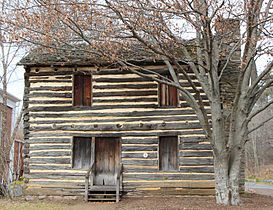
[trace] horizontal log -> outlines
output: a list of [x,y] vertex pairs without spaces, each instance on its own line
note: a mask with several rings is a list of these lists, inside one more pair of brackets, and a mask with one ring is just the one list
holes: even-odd
[[[164,122],[169,121],[177,121],[175,122],[182,121],[190,121],[194,120],[197,121],[197,117],[195,115],[185,116],[172,116],[162,115],[164,116],[159,116],[141,117],[137,117],[137,118],[133,116],[131,117],[120,117],[116,116],[116,118],[105,118],[100,119],[99,117],[87,119],[85,118],[80,120],[81,124],[82,123],[96,123],[111,122],[115,123],[115,121],[121,122],[120,121],[127,123],[125,122],[132,122],[141,121],[143,122],[160,121]],[[56,119],[46,120],[39,120],[41,119],[30,120],[31,123],[40,124],[51,124],[56,123],[54,124],[61,123],[78,123],[79,121],[79,120],[71,119],[69,117],[62,119],[54,118]],[[185,142],[200,142],[204,141],[204,137],[197,137],[193,139],[192,138],[188,138],[182,139],[184,143]]]
[[157,151],[157,146],[122,146],[121,150],[124,151]]
[[[54,76],[69,75],[78,74],[78,72],[73,71],[71,67],[70,69],[64,70],[66,71],[62,70],[58,70],[57,72],[52,70],[53,71],[43,72],[45,71],[34,72],[30,72],[29,74],[29,78],[32,78],[34,76]],[[87,73],[89,73],[88,71]]]
[[161,180],[159,181],[154,181],[148,182],[150,181],[146,181],[140,182],[142,181],[133,182],[135,181],[125,182],[123,183],[124,187],[128,188],[131,187],[147,188],[164,187],[162,188],[171,187],[183,188],[198,189],[214,189],[215,183],[213,180],[205,180],[207,181],[201,180],[178,180],[180,181],[174,180]]
[[128,78],[124,77],[125,78],[121,77],[119,78],[96,78],[95,82],[96,81],[97,82],[112,83],[130,82],[136,82],[149,81],[153,81],[152,79],[141,77],[126,77]]
[[50,97],[48,98],[52,97],[67,98],[72,98],[72,93],[64,93],[54,92],[50,93],[46,92],[47,93],[43,92],[33,92],[35,93],[30,93],[29,96],[31,101],[31,97]]
[[52,189],[55,186],[64,186],[65,189],[72,189],[78,187],[79,189],[83,189],[81,188],[84,187],[84,179],[81,181],[72,181],[62,180],[58,180],[42,179],[44,180],[38,179],[30,179],[29,182],[29,186],[34,185],[34,186],[38,186],[42,188],[44,187],[48,188],[50,185]]
[[84,189],[84,182],[80,181],[81,182],[76,181],[72,181],[62,180],[61,182],[52,180],[40,179],[30,179],[28,185],[32,187],[47,188],[60,188],[72,190],[80,189]]
[[31,76],[29,77],[30,83],[32,80],[47,79],[72,79],[72,75],[66,75],[68,74],[64,75],[60,75],[57,74],[53,75],[50,76],[48,75],[46,76]]
[[44,150],[48,150],[53,149],[51,150],[58,149],[65,149],[70,150],[71,148],[71,144],[66,145],[56,144],[40,145],[39,144],[31,146],[31,151]]
[[57,164],[71,164],[71,158],[53,158],[55,157],[51,158],[43,158],[31,157],[29,161],[30,164],[35,163],[48,164],[52,163]]
[[197,143],[207,141],[207,138],[203,136],[199,136],[201,137],[180,137],[180,141],[183,143]]
[[185,151],[180,151],[179,154],[180,157],[211,157],[213,156],[213,152],[211,151],[191,151],[183,150]]
[[111,92],[94,92],[93,95],[94,99],[96,97],[115,96],[148,96],[153,95],[157,96],[157,91],[153,90],[145,90],[143,91],[127,91]]
[[171,173],[166,174],[162,173],[163,174],[153,173],[124,173],[123,177],[124,179],[124,181],[143,180],[214,180],[214,174],[198,173],[175,173],[171,174]]
[[72,79],[57,79],[53,80],[55,79],[51,80],[53,79],[48,80],[44,79],[34,79],[29,81],[31,82],[29,83],[71,83],[72,81]]
[[71,151],[52,151],[48,150],[50,151],[34,152],[30,153],[30,157],[32,158],[33,157],[52,157],[67,156],[71,156]]
[[148,153],[149,152],[145,153],[147,152],[139,153],[131,153],[125,152],[127,153],[122,153],[121,157],[124,158],[144,158],[144,153],[145,155],[147,154],[148,156],[148,158],[157,158],[157,153]]
[[103,109],[103,110],[107,109],[111,110],[116,109],[135,108],[156,108],[159,106],[156,104],[140,104],[122,105],[117,104],[113,105],[104,105],[102,106],[98,104],[99,105],[94,105],[89,107],[87,106],[82,107],[69,105],[65,106],[37,106],[29,108],[28,110],[32,112],[36,112],[41,111],[41,112],[50,111],[56,111],[54,112],[61,111],[73,111],[92,110],[99,110]]
[[58,87],[54,86],[41,86],[37,87],[32,87],[27,90],[32,91],[46,91],[44,90],[49,91],[72,91],[72,86],[56,86]]
[[85,174],[75,174],[77,175],[69,174],[63,175],[57,174],[51,175],[53,174],[38,173],[40,174],[31,174],[27,176],[26,177],[26,178],[34,180],[32,179],[45,179],[52,180],[50,179],[57,180],[61,183],[63,179],[68,180],[75,180],[73,181],[79,180],[81,183],[83,179],[84,181],[85,179]]
[[123,169],[124,173],[133,172],[139,172],[137,173],[146,172],[158,172],[158,167],[153,167],[151,166],[147,167],[143,167],[143,166],[139,168],[135,167],[135,165],[123,165]]
[[[125,112],[116,112],[102,113],[103,107],[91,107],[93,108],[87,107],[75,107],[70,110],[71,111],[77,111],[86,110],[86,112],[72,113],[67,112],[65,113],[47,113],[43,114],[35,113],[28,114],[32,117],[42,117],[40,118],[47,117],[55,118],[62,117],[64,118],[69,117],[87,117],[91,116],[96,117],[102,116],[111,117],[117,116],[122,117],[128,117],[132,116],[135,117],[156,116],[162,116],[167,115],[171,116],[178,115],[182,116],[185,115],[191,115],[195,114],[194,110],[190,109],[182,109],[178,108],[174,109],[166,108],[164,109],[162,108],[154,110],[137,111],[133,111],[129,110]],[[96,112],[87,112],[93,110],[99,110]]]
[[183,196],[194,196],[198,195],[205,196],[213,195],[215,194],[215,190],[213,189],[185,189],[171,188],[167,188],[156,190],[152,189],[150,190],[146,188],[144,190],[138,189],[130,192],[126,194],[126,197],[164,197]]
[[149,98],[142,98],[144,97],[138,98],[140,97],[132,98],[111,98],[111,97],[104,99],[106,98],[100,98],[96,97],[98,98],[93,98],[93,103],[110,103],[127,102],[157,102],[157,97]]
[[98,90],[105,89],[144,89],[144,90],[157,88],[157,83],[147,83],[131,84],[112,84],[102,85],[99,83],[95,83],[97,84],[93,86],[93,89],[100,89]]
[[189,165],[193,166],[193,165],[197,166],[195,165],[213,165],[213,158],[190,158],[180,157],[179,160],[179,164],[182,166]]
[[210,150],[212,149],[210,144],[205,144],[189,143],[183,143],[179,145],[179,149],[182,150]]
[[42,105],[47,104],[69,104],[67,103],[72,104],[72,99],[70,100],[42,100],[44,101],[38,100],[33,100],[29,101],[29,105],[38,104]]
[[182,166],[182,167],[180,166],[179,170],[180,172],[191,173],[214,173],[214,169],[213,166],[204,166],[192,167]]
[[125,159],[127,160],[122,159],[122,163],[125,165],[136,165],[151,166],[157,166],[158,164],[158,160],[152,160],[148,158],[145,160],[135,160]]
[[59,176],[63,177],[67,176],[84,177],[85,177],[87,170],[88,169],[84,170],[80,170],[76,169],[78,170],[70,169],[72,170],[62,171],[57,171],[51,170],[53,171],[47,170],[43,170],[35,171],[35,173],[32,172],[32,174],[28,176],[36,175],[38,179],[40,175],[41,176],[46,175],[53,176]]
[[79,125],[75,124],[67,125],[60,125],[56,124],[53,126],[46,126],[48,125],[41,126],[36,126],[34,125],[29,128],[30,131],[39,131],[56,130],[60,130],[67,131],[65,130],[74,131],[112,131],[110,130],[119,131],[124,131],[145,130],[156,130],[187,129],[201,129],[201,125],[198,123],[140,123],[136,124],[116,124],[112,125],[106,124],[101,124]]
[[54,138],[34,138],[34,139],[32,138],[28,140],[28,143],[53,143],[51,144],[60,143],[71,143],[71,141],[72,137],[68,138],[56,138],[52,137]]
[[[146,131],[128,132],[122,131],[118,132],[114,131],[105,131],[85,132],[73,132],[65,131],[67,132],[57,131],[53,132],[55,133],[45,132],[31,132],[28,136],[32,138],[41,137],[51,137],[52,135],[60,137],[65,136],[89,137],[110,137],[108,136],[115,137],[124,137],[128,136],[132,137],[139,136],[152,136],[159,135],[166,136],[187,135],[197,135],[204,134],[206,133],[202,130],[179,130],[165,131],[159,130],[161,131]],[[186,148],[180,147],[181,150]],[[191,145],[188,149],[192,149]],[[208,148],[208,146],[205,147]]]
[[58,165],[42,164],[31,164],[30,166],[29,164],[29,169],[32,170],[39,170],[37,169],[42,170],[71,170],[71,166],[63,165]]
[[154,137],[156,138],[136,138],[132,139],[122,138],[122,144],[157,144],[159,141],[158,137]]
[[[117,68],[115,69],[101,69],[98,71],[94,72],[94,74],[99,75],[116,75],[120,74],[124,75],[129,74],[134,74],[129,70]],[[158,73],[166,73],[167,69],[165,65],[156,65],[155,63],[151,66],[149,66],[145,65],[145,68]],[[140,72],[144,74],[150,74],[152,73],[147,73],[147,71],[140,69],[138,69],[138,72]],[[136,73],[135,75],[137,75]]]

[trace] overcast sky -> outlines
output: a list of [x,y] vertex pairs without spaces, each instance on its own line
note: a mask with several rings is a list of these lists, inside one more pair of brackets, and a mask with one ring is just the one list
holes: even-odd
[[[12,49],[10,55],[10,57],[11,57],[15,56],[8,68],[8,73],[7,77],[8,81],[8,93],[9,93],[15,96],[21,100],[23,99],[24,87],[24,70],[23,66],[17,66],[17,64],[26,53],[22,50],[16,53],[17,54],[13,53],[15,52],[15,49]],[[0,73],[2,77],[3,74],[3,70],[4,69],[0,68]],[[9,59],[9,60],[10,61],[12,59]],[[5,49],[6,51],[8,50],[6,49]]]

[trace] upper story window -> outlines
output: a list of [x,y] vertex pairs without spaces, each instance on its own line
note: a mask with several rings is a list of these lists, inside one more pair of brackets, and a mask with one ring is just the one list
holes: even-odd
[[76,106],[91,106],[92,98],[92,80],[91,75],[74,75],[73,90],[73,105]]
[[[177,88],[176,88],[172,86],[160,83],[159,86],[159,95],[158,93],[159,99],[159,106],[162,107],[177,107],[178,105],[178,93]],[[168,78],[170,78],[170,76],[165,76]]]

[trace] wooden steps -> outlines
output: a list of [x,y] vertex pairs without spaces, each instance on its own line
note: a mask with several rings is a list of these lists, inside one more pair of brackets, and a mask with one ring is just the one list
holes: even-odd
[[109,191],[107,192],[112,191],[116,191],[116,185],[92,185],[94,186],[90,186],[89,189],[91,191],[107,191],[105,192]]
[[94,162],[93,162],[87,172],[85,178],[85,201],[114,201],[119,202],[120,200],[122,189],[122,183],[123,177],[122,175],[123,167],[121,163],[117,169],[117,172],[115,176],[115,180],[114,185],[100,185],[94,184],[94,176],[96,167],[95,166]]
[[121,195],[121,193],[116,191],[116,186],[114,185],[104,185],[100,186],[96,185],[97,186],[92,185],[94,186],[90,186],[88,190],[88,197],[87,201],[96,202],[119,202]]

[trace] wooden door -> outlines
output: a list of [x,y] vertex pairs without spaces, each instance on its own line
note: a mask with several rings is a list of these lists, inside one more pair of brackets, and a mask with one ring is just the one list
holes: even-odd
[[120,168],[120,140],[119,138],[107,137],[100,137],[95,139],[95,165],[96,171],[94,180],[94,184],[97,185],[115,185],[116,183],[116,179],[118,168],[119,166]]

